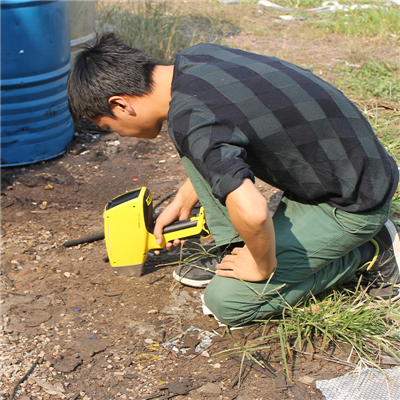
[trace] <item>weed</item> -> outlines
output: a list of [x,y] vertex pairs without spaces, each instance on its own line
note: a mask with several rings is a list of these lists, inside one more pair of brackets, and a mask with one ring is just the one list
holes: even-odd
[[329,293],[323,293],[317,297],[312,296],[307,300],[294,306],[287,305],[281,315],[265,320],[254,321],[265,325],[274,322],[276,329],[253,340],[248,344],[239,346],[236,342],[236,347],[219,353],[221,355],[240,353],[248,359],[254,360],[252,353],[265,349],[271,341],[279,340],[281,347],[281,362],[286,375],[289,376],[289,369],[288,360],[292,359],[292,351],[304,352],[308,346],[312,349],[312,353],[323,353],[332,344],[345,347],[353,356],[346,361],[359,366],[368,366],[380,369],[379,358],[382,352],[386,353],[397,359],[400,346],[400,338],[398,332],[400,317],[400,303],[389,301],[377,301],[376,296],[370,297],[365,290],[360,290],[358,286],[354,292],[346,289],[334,290]]
[[124,42],[132,47],[138,48],[156,58],[163,64],[171,64],[177,53],[190,46],[201,42],[218,42],[225,35],[236,33],[239,28],[227,20],[217,15],[212,16],[196,14],[182,15],[179,9],[171,3],[146,0],[144,1],[122,1],[110,2],[106,1],[98,2],[97,7],[98,33],[113,30]]
[[373,59],[361,65],[351,65],[347,64],[341,65],[334,69],[340,76],[336,83],[339,88],[356,97],[369,98],[374,98],[387,101],[400,102],[400,71],[398,66],[394,67],[387,63],[379,63]]
[[[381,101],[376,99],[366,99],[358,97],[359,98],[351,98],[352,100],[362,112],[369,121],[376,134],[388,153],[393,157],[397,164],[400,172],[400,127],[399,123],[400,119],[400,109],[398,103]],[[392,201],[391,211],[390,215],[399,226],[400,228],[400,183]]]
[[347,36],[378,36],[382,37],[392,35],[397,35],[400,31],[400,8],[393,5],[385,6],[380,3],[372,4],[371,8],[357,8],[352,10],[340,11],[333,13],[325,14],[321,14],[322,21],[316,21],[315,27],[318,27],[334,33],[341,33]]

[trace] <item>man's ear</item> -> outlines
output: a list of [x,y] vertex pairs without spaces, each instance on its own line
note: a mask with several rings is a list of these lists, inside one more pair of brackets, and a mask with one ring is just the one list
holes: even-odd
[[136,116],[136,113],[134,109],[131,105],[127,98],[128,97],[116,95],[115,96],[111,96],[108,100],[108,102],[113,110],[114,114],[116,112],[126,112],[131,115]]

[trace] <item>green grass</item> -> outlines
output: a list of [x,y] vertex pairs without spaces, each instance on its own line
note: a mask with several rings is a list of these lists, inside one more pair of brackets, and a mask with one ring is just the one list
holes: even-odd
[[339,11],[335,13],[325,14],[319,16],[324,20],[316,23],[316,27],[318,27],[334,33],[340,33],[346,36],[355,36],[360,35],[364,37],[369,36],[378,36],[382,37],[392,35],[398,35],[400,31],[400,8],[393,5],[386,6],[381,3],[375,3],[376,8],[358,9],[347,11]]
[[[395,160],[400,168],[400,109],[399,105],[400,101],[400,67],[380,62],[373,59],[359,65],[341,64],[333,70],[338,75],[333,83],[349,97],[350,97],[367,118],[384,147]],[[400,184],[392,202],[391,216],[400,226]]]
[[153,1],[132,1],[98,2],[96,11],[98,24],[97,31],[100,33],[111,30],[115,32],[126,44],[152,55],[163,64],[171,64],[177,53],[190,46],[202,42],[220,42],[225,35],[236,33],[239,27],[229,22],[219,15],[192,14],[183,15],[174,3]]
[[[391,35],[395,37],[399,35],[400,31],[400,8],[394,4],[386,4],[380,1],[355,1],[343,0],[339,2],[341,6],[348,7],[344,9],[338,9],[334,12],[317,12],[309,10],[323,6],[323,1],[307,0],[278,0],[274,3],[286,7],[296,9],[296,11],[283,11],[261,6],[263,11],[270,13],[273,17],[278,17],[283,14],[293,15],[301,18],[305,21],[312,21],[312,28],[328,33],[339,33],[345,36],[363,36],[361,37],[374,36],[385,37]],[[309,29],[311,28],[307,25],[301,29]],[[361,8],[364,6],[371,8]],[[350,7],[358,7],[353,9]]]
[[[289,364],[293,357],[293,352],[305,352],[309,354],[319,353],[330,359],[328,350],[332,344],[345,350],[347,354],[352,354],[346,362],[355,365],[373,367],[380,369],[379,357],[383,352],[398,359],[398,353],[400,346],[399,324],[400,320],[400,302],[378,301],[357,288],[354,292],[347,290],[335,290],[315,297],[311,296],[308,300],[293,307],[288,305],[279,317],[256,321],[264,325],[263,333],[245,345],[240,345],[236,342],[233,348],[220,352],[219,355],[234,354],[242,354],[243,360],[247,358],[260,364],[254,354],[271,348],[271,344],[278,340],[281,347],[281,363],[286,375],[289,376]],[[276,324],[274,329],[268,329],[272,323]]]
[[343,64],[335,69],[339,77],[336,83],[338,87],[354,96],[365,98],[375,98],[381,100],[396,102],[400,102],[400,66],[392,66],[387,63],[380,63],[373,59],[361,65],[356,66]]

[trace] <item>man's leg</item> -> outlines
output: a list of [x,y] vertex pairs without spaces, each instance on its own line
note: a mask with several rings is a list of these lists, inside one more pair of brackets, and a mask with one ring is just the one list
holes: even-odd
[[197,258],[195,262],[186,263],[178,267],[173,273],[173,278],[185,285],[201,288],[207,286],[215,274],[216,269],[221,257],[228,253],[236,246],[243,247],[243,242],[230,220],[228,211],[226,207],[221,205],[219,201],[213,196],[210,186],[192,164],[190,160],[185,157],[182,160],[200,201],[205,210],[205,216],[208,227],[214,239],[217,246],[209,250],[209,253],[203,257]]
[[221,322],[236,326],[277,313],[285,306],[285,302],[292,305],[305,298],[311,293],[316,294],[332,286],[344,283],[351,279],[360,263],[360,254],[357,248],[370,239],[381,229],[388,216],[389,204],[380,210],[369,213],[351,214],[324,204],[310,204],[293,197],[284,197],[273,218],[275,230],[278,265],[274,275],[267,286],[267,281],[252,283],[230,278],[215,276],[205,290],[205,303]]
[[182,160],[189,177],[190,177],[192,184],[195,189],[201,205],[204,207],[205,211],[206,222],[215,241],[218,246],[225,245],[232,242],[238,242],[242,241],[230,220],[227,208],[220,203],[213,195],[210,186],[192,164],[190,160],[183,156]]

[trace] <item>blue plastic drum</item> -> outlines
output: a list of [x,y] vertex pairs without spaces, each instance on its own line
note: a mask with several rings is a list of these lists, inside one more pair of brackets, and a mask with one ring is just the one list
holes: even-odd
[[70,33],[68,1],[34,1],[30,0],[10,1],[1,0],[1,7],[1,166],[13,166],[27,164],[49,159],[63,153],[74,132],[74,128],[67,101],[67,80],[70,67]]

